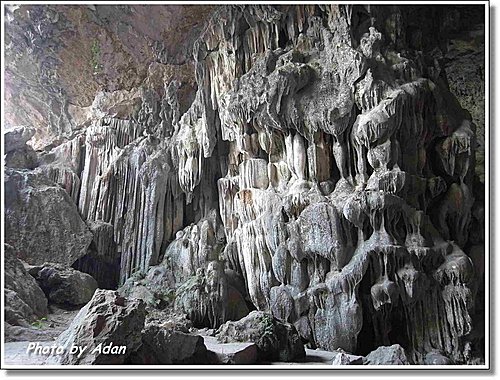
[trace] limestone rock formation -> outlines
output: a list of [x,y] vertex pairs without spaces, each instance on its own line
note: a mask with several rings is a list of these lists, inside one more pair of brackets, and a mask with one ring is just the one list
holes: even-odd
[[235,322],[230,321],[221,326],[216,333],[217,340],[222,343],[241,342],[254,342],[257,346],[259,359],[263,361],[296,361],[302,359],[305,355],[304,349],[301,339],[294,327],[289,324],[280,322],[268,314],[257,311],[253,311],[242,319]]
[[[89,303],[83,307],[74,319],[68,329],[61,334],[56,341],[57,345],[64,348],[64,353],[60,355],[55,354],[49,357],[47,364],[73,365],[78,364],[122,364],[141,346],[141,331],[144,327],[145,315],[145,309],[142,301],[125,299],[114,291],[98,289]],[[71,346],[86,347],[84,352],[71,352]],[[104,347],[111,347],[114,351],[107,352]]]
[[450,90],[457,98],[461,106],[469,112],[476,127],[477,142],[475,171],[483,185],[485,181],[485,149],[487,142],[485,138],[486,133],[485,126],[485,42],[484,11],[478,7],[469,7],[459,10],[453,10],[448,14],[446,25],[449,30],[450,40],[448,48],[444,56],[446,75]]
[[42,173],[38,171],[25,171],[6,168],[4,180],[5,190],[5,242],[13,246],[19,258],[30,264],[37,265],[49,261],[64,264],[68,266],[72,265],[75,260],[84,255],[92,239],[92,235],[80,216],[76,207],[67,193],[61,188],[50,180]]
[[36,130],[33,128],[22,126],[15,128],[4,132],[4,152],[7,153],[20,149],[24,149],[26,147],[26,143],[35,135]]
[[204,343],[207,349],[209,356],[212,352],[214,357],[212,360],[213,364],[223,364],[240,365],[255,364],[258,360],[258,349],[256,344],[251,342],[243,343],[219,343],[215,337],[204,337]]
[[32,147],[26,144],[35,134],[35,128],[19,127],[6,131],[4,134],[4,142],[5,166],[8,167],[22,169],[34,169],[38,164],[38,156]]
[[66,268],[59,264],[49,263],[45,263],[40,266],[35,266],[29,269],[29,273],[34,277],[51,302],[58,304],[79,306],[85,304],[91,300],[94,293],[98,286],[96,280],[89,275],[70,268]]
[[431,352],[427,353],[424,359],[424,363],[428,365],[448,365],[452,364],[451,360],[439,352],[433,351],[435,352]]
[[149,305],[161,309],[171,306],[179,313],[188,316],[194,325],[201,327],[206,326],[216,328],[228,320],[236,321],[246,316],[249,312],[245,297],[246,293],[243,279],[232,271],[224,268],[225,264],[222,260],[224,245],[224,237],[221,224],[213,213],[195,224],[188,226],[176,234],[176,238],[169,245],[160,264],[150,267],[147,273],[138,273],[127,280],[119,289],[120,293],[127,297],[143,299]]
[[132,356],[129,361],[132,364],[202,364],[207,362],[207,350],[201,336],[188,334],[172,329],[167,329],[156,324],[148,324],[142,333],[142,344]]
[[331,364],[334,365],[338,366],[349,365],[362,365],[363,363],[363,357],[355,355],[353,355],[343,352],[339,352],[335,357]]
[[92,241],[88,249],[86,254],[73,263],[73,268],[89,274],[96,279],[100,288],[109,289],[116,289],[120,280],[120,266],[121,260],[119,252],[117,252],[115,243],[113,237],[113,226],[109,223],[98,221],[96,222],[88,221],[87,224],[93,236]]
[[[6,86],[9,100],[6,127],[11,144],[5,171],[6,216],[5,237],[22,259],[35,266],[50,261],[91,274],[101,288],[118,289],[121,296],[146,302],[149,313],[165,313],[188,318],[195,328],[219,328],[219,339],[256,342],[260,360],[294,360],[303,354],[303,345],[365,358],[371,363],[476,363],[484,360],[485,280],[485,195],[482,168],[484,117],[480,105],[484,98],[484,83],[460,79],[469,73],[481,82],[484,51],[484,8],[476,6],[306,4],[302,5],[237,5],[209,6],[78,6],[36,5],[6,7]],[[156,342],[150,357],[136,360],[183,362],[199,343],[193,343],[182,357],[154,351],[181,338],[153,326],[143,332]],[[98,290],[86,312],[116,301],[118,296]],[[105,362],[104,358],[87,357],[85,363]],[[134,347],[141,341],[135,333],[129,336]],[[355,360],[343,355],[339,362]],[[136,328],[140,317],[131,317]]]
[[365,359],[365,364],[372,365],[407,365],[411,364],[406,355],[405,350],[398,344],[390,346],[381,346],[367,355]]
[[23,264],[16,256],[16,252],[12,246],[4,244],[4,259],[5,295],[4,302],[5,320],[8,324],[29,327],[30,324],[46,316],[48,312],[47,307],[48,302],[42,290],[34,279],[29,274],[26,270]]

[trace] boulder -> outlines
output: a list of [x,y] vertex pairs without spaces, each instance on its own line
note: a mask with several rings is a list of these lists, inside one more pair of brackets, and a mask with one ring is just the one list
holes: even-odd
[[134,299],[139,299],[143,301],[150,306],[155,306],[160,304],[161,300],[160,298],[156,298],[154,293],[149,290],[147,286],[140,284],[133,286],[128,286],[132,278],[127,280],[126,287],[119,287],[118,292],[123,296]]
[[36,131],[35,128],[24,126],[19,126],[4,132],[4,153],[8,153],[18,149],[23,149],[28,141],[34,136]]
[[50,301],[57,304],[70,305],[76,306],[85,304],[89,302],[98,286],[97,281],[90,275],[71,268],[66,268],[60,264],[50,263],[46,263],[41,266],[35,266],[29,269],[30,274],[37,280],[40,286]]
[[39,265],[49,261],[71,266],[77,259],[85,254],[92,239],[92,234],[80,216],[76,206],[65,191],[41,173],[36,171],[22,171],[6,168],[4,181],[5,191],[5,242],[11,245],[15,248],[19,258],[33,265]]
[[363,363],[363,358],[362,356],[354,355],[341,351],[339,351],[336,355],[331,364],[334,365],[362,365]]
[[189,333],[193,330],[193,326],[192,322],[183,315],[176,313],[170,308],[166,308],[162,310],[155,309],[153,308],[149,308],[146,321],[146,325],[153,325],[155,324],[163,328],[177,331],[185,333]]
[[371,352],[366,356],[364,364],[373,365],[409,365],[410,362],[406,355],[404,348],[397,344],[389,346],[380,346],[375,350]]
[[38,157],[35,151],[31,147],[26,145],[24,148],[17,149],[9,152],[5,155],[5,166],[10,168],[23,169],[35,169],[38,165]]
[[142,344],[138,350],[130,357],[130,364],[201,364],[206,363],[207,351],[202,337],[198,335],[193,335],[172,329],[166,328],[155,323],[146,326],[142,333]]
[[222,343],[245,342],[252,342],[256,344],[258,351],[258,356],[260,361],[295,361],[305,357],[305,351],[301,340],[294,326],[287,323],[283,323],[274,318],[270,315],[260,311],[253,311],[239,321],[225,323],[217,330],[216,335],[218,341]]
[[16,257],[16,253],[13,247],[4,243],[5,302],[5,319],[9,324],[14,325],[28,326],[37,320],[47,315],[47,300],[42,290],[33,277],[31,277],[25,269],[21,261]]
[[[105,364],[112,365],[123,364],[141,345],[141,332],[143,328],[146,314],[144,302],[137,300],[130,300],[120,296],[115,291],[98,289],[89,303],[83,307],[74,319],[68,329],[61,334],[56,341],[56,345],[63,347],[65,351],[62,355],[53,355],[48,358],[48,364],[79,365],[94,365]],[[70,346],[86,347],[85,351],[80,355],[69,351]]]
[[35,134],[35,129],[29,127],[21,126],[4,132],[4,143],[5,165],[6,167],[23,169],[34,169],[38,164],[38,156],[32,147],[26,144]]
[[258,349],[256,344],[248,342],[246,343],[219,343],[215,337],[203,337],[205,345],[211,355],[213,364],[231,364],[235,365],[256,364],[258,357]]
[[437,351],[434,351],[427,353],[424,358],[424,364],[429,365],[448,365],[453,364],[452,361],[441,353]]

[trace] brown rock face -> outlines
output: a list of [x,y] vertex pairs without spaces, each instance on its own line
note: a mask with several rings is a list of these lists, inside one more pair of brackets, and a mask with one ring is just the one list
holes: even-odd
[[181,98],[188,103],[195,84],[192,51],[193,44],[213,6],[155,6],[125,5],[117,7],[108,5],[86,6],[32,6],[7,6],[6,61],[6,117],[7,127],[22,124],[37,127],[36,140],[32,142],[36,148],[42,148],[60,137],[82,127],[79,115],[92,104],[97,91],[109,92],[134,89],[144,82],[151,82],[156,90],[163,91],[163,83],[176,79],[182,83]]

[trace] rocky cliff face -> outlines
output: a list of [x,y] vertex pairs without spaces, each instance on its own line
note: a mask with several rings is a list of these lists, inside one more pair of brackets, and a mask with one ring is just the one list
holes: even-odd
[[[438,351],[456,363],[474,363],[484,350],[484,338],[474,332],[484,318],[481,294],[484,289],[484,191],[476,174],[477,126],[484,128],[484,110],[468,109],[470,96],[484,95],[484,89],[462,85],[456,78],[472,67],[478,57],[465,57],[449,47],[453,23],[448,19],[448,7],[312,5],[194,6],[12,6],[7,11],[6,128],[27,123],[37,131],[28,143],[38,151],[37,168],[7,164],[8,181],[15,183],[7,208],[32,202],[51,203],[51,192],[63,187],[64,200],[74,208],[73,228],[82,230],[76,251],[73,239],[63,232],[62,244],[45,249],[72,259],[69,264],[94,276],[101,287],[120,288],[122,293],[146,300],[152,308],[169,308],[189,316],[195,325],[217,327],[257,309],[291,325],[310,346],[365,355],[380,346],[401,345],[413,363],[423,363],[427,354]],[[26,231],[13,227],[10,243],[31,265],[43,262],[26,242]],[[10,220],[30,220],[35,210],[25,207]],[[454,7],[453,12],[462,18],[474,7]],[[24,142],[12,150],[26,155]],[[48,231],[59,231],[57,226],[48,224]],[[32,244],[40,244],[34,234]]]

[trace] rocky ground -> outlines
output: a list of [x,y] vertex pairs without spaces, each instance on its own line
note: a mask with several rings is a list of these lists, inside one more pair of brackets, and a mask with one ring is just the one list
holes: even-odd
[[[292,362],[257,362],[255,353],[256,349],[254,344],[250,342],[246,343],[235,343],[223,344],[216,342],[216,339],[211,337],[204,337],[204,342],[207,348],[208,354],[213,358],[209,361],[204,364],[209,364],[218,365],[222,364],[233,365],[250,365],[254,364],[265,365],[323,365],[327,366],[336,365],[345,365],[350,363],[335,361],[336,356],[342,356],[336,352],[331,352],[319,350],[306,349],[306,356],[302,361]],[[19,365],[45,365],[47,360],[46,355],[30,355],[27,351],[29,342],[22,342],[12,342],[6,343],[4,347],[5,353],[5,364],[14,366]],[[51,347],[52,342],[39,342],[43,347]],[[363,364],[360,361],[355,364]]]
[[[11,5],[6,8],[6,121],[4,128],[5,246],[5,319],[11,360],[31,360],[21,353],[26,341],[53,342],[62,347],[89,347],[80,357],[68,351],[47,358],[46,364],[79,364],[326,363],[330,365],[480,364],[484,362],[485,279],[484,114],[484,10],[479,6],[306,5],[143,6],[137,5]],[[99,350],[110,343],[127,347],[126,352],[104,353]]]
[[[292,343],[293,351],[288,350],[285,346],[268,347],[269,342],[263,342],[261,333],[255,317],[250,318],[250,322],[237,322],[244,325],[244,329],[240,329],[243,336],[236,334],[227,335],[227,329],[232,329],[231,325],[223,326],[220,330],[192,328],[189,321],[182,321],[182,316],[171,316],[171,318],[163,318],[161,325],[154,324],[144,328],[142,338],[144,347],[136,346],[127,356],[126,360],[117,359],[117,355],[108,356],[103,363],[93,356],[92,361],[65,362],[65,364],[111,364],[115,363],[140,364],[177,364],[248,365],[252,364],[271,365],[297,364],[308,365],[352,365],[375,364],[394,365],[409,364],[403,349],[399,346],[388,347],[385,351],[371,353],[366,358],[346,353],[342,350],[330,352],[318,349],[303,348],[300,344]],[[69,311],[52,306],[47,318],[41,323],[28,328],[12,327],[7,328],[7,342],[4,346],[4,356],[6,365],[37,365],[56,364],[68,356],[61,357],[49,351],[53,346],[66,345],[65,339],[56,338],[67,329],[74,331],[76,327],[72,321],[79,310]],[[91,316],[87,313],[84,318],[76,318],[79,329],[86,325],[86,320]],[[93,332],[84,329],[84,334],[79,334],[79,339],[88,339]],[[451,364],[443,357],[437,356],[442,360],[427,364]],[[71,334],[72,343],[77,343],[77,338]],[[273,335],[271,339],[281,339],[281,335]],[[251,334],[252,329],[259,331],[258,335]],[[30,345],[36,345],[36,349],[29,349]],[[154,325],[154,334],[149,333]],[[254,312],[259,318],[264,316]],[[128,333],[135,327],[130,326]],[[63,337],[69,335],[64,332]],[[271,320],[272,316],[266,316]]]
[[47,316],[41,318],[30,325],[25,327],[21,326],[6,325],[5,332],[5,338],[7,342],[24,342],[28,341],[49,342],[54,341],[69,325],[78,312],[79,309],[72,310],[62,309],[55,305],[48,306],[49,307]]

